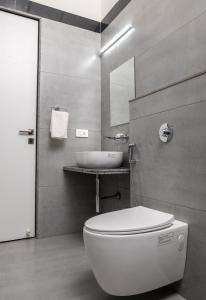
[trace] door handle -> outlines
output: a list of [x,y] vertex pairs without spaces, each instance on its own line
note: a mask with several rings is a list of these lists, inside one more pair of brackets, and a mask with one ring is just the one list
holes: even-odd
[[34,135],[34,129],[28,129],[26,130],[19,130],[19,135]]

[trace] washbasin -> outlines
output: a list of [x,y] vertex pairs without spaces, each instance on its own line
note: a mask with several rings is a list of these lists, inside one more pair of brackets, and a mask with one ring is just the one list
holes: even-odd
[[123,159],[123,152],[107,151],[86,151],[82,152],[76,152],[75,155],[77,166],[82,168],[101,169],[106,169],[117,168],[121,166]]

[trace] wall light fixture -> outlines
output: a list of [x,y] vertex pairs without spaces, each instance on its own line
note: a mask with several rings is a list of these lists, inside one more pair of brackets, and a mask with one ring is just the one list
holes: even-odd
[[131,24],[128,24],[107,43],[102,48],[99,53],[100,56],[105,52],[110,49],[110,48],[124,37],[130,32],[135,29],[134,28]]

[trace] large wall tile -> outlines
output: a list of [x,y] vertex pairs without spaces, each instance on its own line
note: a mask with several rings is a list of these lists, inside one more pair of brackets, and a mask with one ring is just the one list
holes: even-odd
[[56,74],[48,73],[41,72],[40,81],[40,95],[41,99],[40,106],[40,117],[39,124],[40,128],[49,128],[50,124],[51,111],[51,107],[54,107],[56,105],[62,107],[68,111],[70,115],[69,122],[69,128],[84,128],[92,130],[101,130],[101,113],[100,78],[96,78],[92,79],[73,77],[65,76],[61,76]]
[[[56,187],[40,187],[38,194],[39,199],[38,208],[38,236],[42,238],[43,237],[66,234],[81,231],[83,227],[84,223],[87,219],[95,214],[95,189],[94,191],[95,184],[86,186],[84,184],[76,186],[72,186],[65,182],[65,186]],[[82,183],[84,180],[82,177]]]
[[100,59],[97,55],[100,48],[100,36],[99,34],[68,25],[44,19],[42,22],[41,31],[41,68],[40,66],[41,71],[86,78],[99,78],[100,74]]
[[[104,56],[106,66],[109,59],[116,57],[115,62],[126,54],[126,50],[128,50],[129,57],[134,55],[138,56],[147,50],[152,47],[171,33],[173,32],[201,14],[206,11],[206,4],[204,0],[192,1],[194,0],[152,0],[154,1],[146,0],[138,0],[140,1],[132,0],[127,6],[102,34],[102,46],[113,37],[116,32],[120,31],[126,24],[131,24],[136,28],[136,32],[132,38],[121,43],[106,55]],[[114,55],[115,48],[119,49]]]
[[75,151],[94,151],[100,150],[100,131],[89,131],[89,138],[75,138],[75,130],[69,130],[67,140],[59,140],[51,139],[49,133],[49,129],[41,129],[39,132],[39,149],[38,178],[39,186],[43,187],[46,186],[65,186],[63,170],[63,166],[76,164],[75,157]]
[[[206,209],[206,190],[205,186],[206,174],[206,163],[205,156],[206,142],[205,123],[206,101],[196,104],[190,105],[173,110],[159,113],[159,114],[131,121],[131,129],[130,134],[137,145],[138,157],[139,161],[133,171],[133,176],[134,190],[138,193],[139,188],[142,195],[168,202],[187,206],[187,207],[199,209]],[[167,122],[173,126],[174,132],[174,136],[171,142],[167,144],[162,143],[159,138],[158,132],[161,124]]]
[[138,97],[158,89],[191,76],[200,72],[206,71],[206,59],[205,55],[206,47],[206,42],[204,30],[202,30],[206,25],[206,13],[187,24],[178,30],[174,32],[144,54],[136,58],[136,92]]

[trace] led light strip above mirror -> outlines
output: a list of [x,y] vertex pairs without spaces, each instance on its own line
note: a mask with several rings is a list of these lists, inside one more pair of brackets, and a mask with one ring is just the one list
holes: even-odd
[[100,51],[99,54],[100,56],[108,50],[124,37],[133,30],[134,30],[134,27],[130,24],[127,25],[117,34],[104,46],[103,47]]

